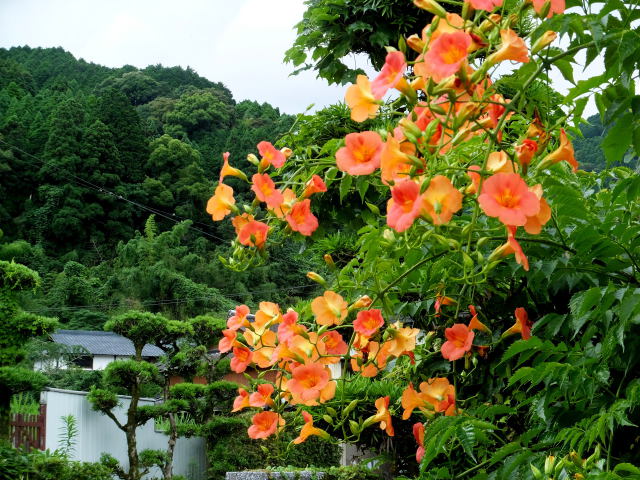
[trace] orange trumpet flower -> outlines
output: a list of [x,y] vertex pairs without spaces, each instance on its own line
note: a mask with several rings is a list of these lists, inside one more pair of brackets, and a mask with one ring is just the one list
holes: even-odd
[[368,131],[357,133],[351,133],[345,136],[345,147],[340,148],[336,153],[336,162],[338,169],[346,172],[351,175],[366,175],[370,174],[380,167],[381,155],[384,144],[378,132]]
[[357,75],[356,84],[350,86],[347,90],[345,96],[345,100],[351,111],[351,119],[357,122],[362,122],[370,118],[374,118],[377,114],[379,105],[371,90],[371,84],[368,78],[364,75]]
[[248,429],[248,436],[253,439],[264,439],[275,433],[280,428],[285,425],[285,421],[281,416],[274,412],[270,411],[266,411],[255,414],[252,419],[252,424]]

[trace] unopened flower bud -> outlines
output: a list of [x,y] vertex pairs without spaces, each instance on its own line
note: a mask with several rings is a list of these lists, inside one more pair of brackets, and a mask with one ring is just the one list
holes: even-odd
[[283,147],[280,151],[284,154],[285,158],[287,158],[288,159],[293,153],[292,149],[288,147]]
[[350,310],[366,308],[370,306],[372,302],[372,299],[367,295],[363,295],[351,305]]
[[544,469],[544,473],[547,475],[552,475],[553,473],[555,462],[555,457],[551,455],[545,459]]
[[541,50],[546,47],[554,41],[557,37],[557,33],[552,30],[547,31],[540,37],[535,41],[531,49],[531,53],[534,54],[538,53]]
[[498,25],[501,19],[500,15],[496,13],[489,15],[487,19],[486,19],[480,24],[479,29],[481,32],[486,33],[490,31]]
[[406,43],[410,48],[418,53],[422,53],[424,50],[426,45],[424,41],[416,34],[412,34],[411,36],[406,39]]
[[414,0],[414,5],[435,15],[439,17],[445,17],[447,13],[445,9],[434,0]]
[[324,278],[315,272],[308,272],[306,275],[309,279],[318,283],[326,287],[326,282]]
[[324,260],[328,267],[333,270],[337,267],[336,266],[332,257],[330,254],[325,254],[323,257]]
[[259,161],[255,154],[248,154],[247,157],[247,161],[256,166],[259,164]]
[[551,1],[549,0],[545,2],[543,6],[537,13],[538,18],[544,19],[548,16],[551,9]]

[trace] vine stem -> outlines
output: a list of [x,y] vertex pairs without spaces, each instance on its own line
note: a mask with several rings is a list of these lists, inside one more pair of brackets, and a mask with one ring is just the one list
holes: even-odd
[[405,278],[411,273],[419,268],[429,262],[437,259],[445,255],[448,251],[445,250],[439,253],[423,259],[418,262],[404,272],[386,286],[383,290],[379,292],[373,300],[372,303],[373,304],[381,298],[392,288]]

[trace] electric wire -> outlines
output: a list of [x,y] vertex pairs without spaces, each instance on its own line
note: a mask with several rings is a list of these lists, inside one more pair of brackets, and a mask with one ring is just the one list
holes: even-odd
[[[138,208],[159,216],[176,223],[180,223],[187,220],[193,222],[192,220],[182,217],[173,213],[165,212],[156,208],[145,205],[130,199],[122,195],[88,181],[69,172],[60,169],[60,167],[54,166],[30,153],[25,151],[18,147],[5,141],[4,139],[0,138],[0,142],[10,148],[27,156],[36,160],[42,164],[60,173],[69,180],[82,186],[113,197],[133,205]],[[191,225],[187,228],[198,232],[206,236],[225,243],[228,241],[217,236]],[[200,222],[194,222],[201,225],[205,225]]]

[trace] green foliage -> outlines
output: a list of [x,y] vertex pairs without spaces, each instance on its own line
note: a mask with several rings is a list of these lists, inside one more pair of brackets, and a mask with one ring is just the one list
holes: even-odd
[[[312,437],[302,444],[297,445],[289,444],[293,437],[287,436],[282,436],[261,441],[252,440],[247,437],[246,430],[251,423],[250,416],[242,415],[235,417],[228,417],[216,416],[203,427],[203,433],[208,440],[209,477],[213,480],[223,480],[227,471],[239,471],[247,469],[255,469],[267,467],[289,466],[302,468],[307,467],[329,467],[337,465],[341,451],[337,445],[320,440],[316,437]],[[265,449],[270,453],[265,457]]]
[[72,415],[61,416],[61,419],[63,424],[59,430],[59,443],[63,446],[59,449],[64,456],[69,457],[75,450],[76,442],[77,444],[76,438],[79,432],[76,418]]
[[78,462],[68,460],[62,452],[54,452],[34,450],[27,452],[4,445],[0,445],[0,478],[4,479],[39,480],[112,480],[110,469],[98,463]]

